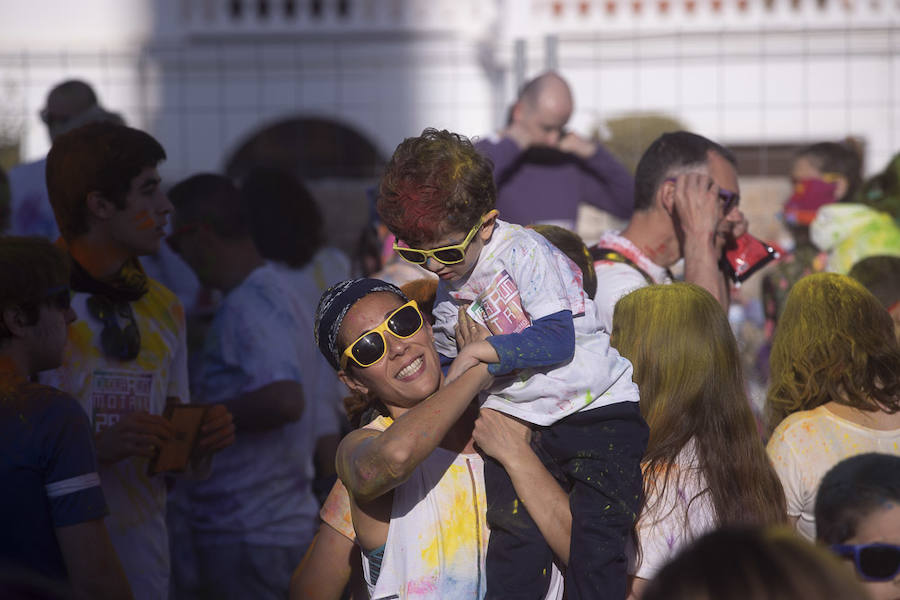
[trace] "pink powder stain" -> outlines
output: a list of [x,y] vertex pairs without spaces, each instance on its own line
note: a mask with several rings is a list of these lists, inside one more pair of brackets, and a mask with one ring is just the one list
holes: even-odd
[[422,594],[427,594],[435,592],[437,589],[436,583],[433,577],[429,577],[416,581],[411,581],[407,583],[407,594],[411,595]]

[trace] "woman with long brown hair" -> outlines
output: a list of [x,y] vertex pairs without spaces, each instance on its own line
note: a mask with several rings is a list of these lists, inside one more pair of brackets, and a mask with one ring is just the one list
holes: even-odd
[[634,378],[641,392],[641,412],[651,431],[644,459],[645,504],[637,525],[639,552],[633,570],[632,597],[639,597],[644,586],[678,549],[699,535],[723,525],[766,525],[785,521],[784,498],[777,476],[767,460],[744,389],[737,344],[722,307],[705,289],[687,282],[641,288],[622,298],[615,307],[612,345],[635,365]]
[[814,503],[820,480],[830,468],[847,457],[866,452],[900,455],[900,348],[894,335],[892,319],[877,299],[860,284],[849,277],[832,273],[821,273],[808,276],[796,283],[789,294],[775,334],[770,362],[771,378],[767,399],[767,416],[770,426],[776,426],[768,444],[768,453],[785,489],[788,515],[800,533],[809,539],[815,539]]

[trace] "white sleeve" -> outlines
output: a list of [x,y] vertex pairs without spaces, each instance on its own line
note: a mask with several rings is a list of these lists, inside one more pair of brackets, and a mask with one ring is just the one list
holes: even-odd
[[802,475],[799,470],[800,465],[794,448],[787,438],[788,431],[786,427],[778,426],[767,444],[766,450],[773,467],[779,478],[785,493],[787,514],[792,517],[799,517],[802,513],[804,504],[802,486]]
[[[580,269],[575,269],[563,253],[552,246],[537,233],[532,232],[536,239],[525,234],[495,259],[494,271],[498,272],[502,269],[506,269],[518,289],[522,305],[529,318],[533,321],[564,310],[570,310],[574,315],[583,311],[583,286]],[[574,301],[581,301],[581,306],[574,306]],[[577,294],[570,294],[570,290],[574,290]]]
[[455,328],[458,318],[457,308],[451,299],[444,284],[439,284],[436,293],[435,303],[432,312],[435,322],[433,327],[434,339],[434,344],[439,354],[452,358],[457,355],[457,349],[455,337]]
[[624,296],[637,289],[647,286],[647,281],[640,272],[626,264],[597,262],[594,266],[597,277],[597,287],[594,299],[601,324],[608,333],[612,331],[614,309],[617,302]]
[[177,333],[176,346],[173,350],[169,371],[169,377],[166,386],[166,393],[167,397],[177,396],[182,404],[190,403],[188,364],[188,355],[186,339],[186,325],[184,309],[179,300],[175,300],[176,310],[172,311],[176,319]]
[[684,515],[684,507],[676,506],[673,500],[676,495],[672,493],[671,488],[675,485],[675,481],[669,481],[663,501],[657,502],[652,498],[648,498],[646,506],[641,514],[637,529],[641,552],[640,561],[634,574],[643,579],[652,579],[655,575],[668,561],[683,542],[685,536],[683,527]]

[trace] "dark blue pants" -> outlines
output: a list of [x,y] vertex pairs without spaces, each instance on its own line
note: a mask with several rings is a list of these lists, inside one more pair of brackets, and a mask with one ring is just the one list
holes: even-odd
[[[625,598],[627,577],[625,547],[641,505],[642,479],[640,464],[648,439],[648,428],[641,416],[637,402],[624,402],[574,414],[548,427],[534,427],[533,447],[545,465],[568,491],[573,519],[569,563],[565,577],[567,600],[621,600]],[[485,466],[485,481],[488,505],[487,518],[491,533],[486,561],[487,599],[544,599],[549,584],[553,554],[533,520],[518,498],[507,473],[495,460],[487,459]]]

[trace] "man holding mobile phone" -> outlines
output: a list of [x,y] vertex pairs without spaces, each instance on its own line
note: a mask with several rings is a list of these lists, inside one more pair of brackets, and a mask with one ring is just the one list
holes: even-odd
[[595,300],[603,322],[611,331],[613,310],[617,301],[628,292],[647,285],[672,282],[670,267],[684,258],[684,279],[705,288],[727,309],[729,301],[730,280],[721,266],[725,247],[747,231],[747,221],[740,209],[740,192],[734,155],[723,146],[691,132],[680,131],[662,135],[650,145],[638,164],[635,177],[635,212],[623,232],[607,232],[591,250],[598,279]]

